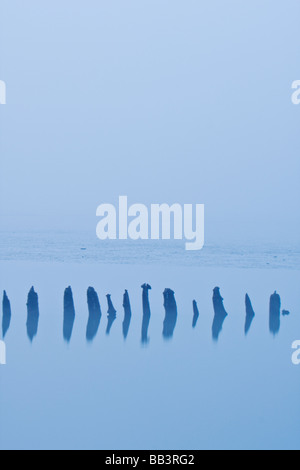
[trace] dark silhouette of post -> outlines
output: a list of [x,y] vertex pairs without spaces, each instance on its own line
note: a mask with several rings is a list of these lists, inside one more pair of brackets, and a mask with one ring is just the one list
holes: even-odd
[[173,336],[177,321],[177,306],[175,298],[175,294],[173,290],[168,288],[164,290],[163,296],[164,298],[165,317],[163,325],[163,336],[165,340],[170,340]]
[[214,318],[212,328],[212,336],[214,341],[218,341],[220,333],[221,333],[223,326],[225,320],[228,315],[224,307],[223,303],[223,299],[220,293],[220,289],[221,288],[217,287],[213,290],[213,300],[214,314]]
[[251,301],[248,295],[249,294],[246,294],[245,299],[246,312],[245,331],[245,335],[247,335],[251,327],[253,320],[255,316],[255,313],[253,309]]
[[6,291],[3,292],[2,310],[3,314],[2,321],[2,333],[4,339],[9,329],[11,321],[11,306]]
[[270,298],[269,315],[269,325],[270,333],[274,335],[275,336],[279,333],[280,329],[280,322],[281,300],[279,295],[278,295],[276,291],[272,294]]
[[145,283],[141,286],[143,290],[142,294],[143,316],[142,323],[141,340],[142,344],[146,344],[149,342],[148,331],[151,316],[151,312],[149,300],[149,290],[151,290],[151,286],[150,285]]
[[130,302],[129,295],[127,290],[126,289],[123,298],[124,318],[122,326],[123,334],[124,339],[126,340],[129,331],[131,320],[132,313],[131,312],[131,307]]
[[38,295],[35,291],[33,286],[29,292],[27,302],[27,324],[26,322],[27,330],[27,334],[30,341],[32,342],[34,338],[37,334],[38,333],[39,315],[39,308]]
[[65,289],[64,296],[64,313],[63,334],[64,340],[69,343],[71,340],[74,325],[75,319],[75,309],[72,290],[70,286],[69,287]]
[[94,288],[89,287],[87,291],[87,299],[89,315],[86,332],[86,338],[88,342],[92,342],[96,336],[99,328],[102,314],[99,300],[98,295]]
[[197,324],[199,317],[199,312],[196,300],[193,300],[193,318],[192,327],[195,328]]
[[106,333],[108,335],[110,334],[111,328],[113,324],[116,319],[116,312],[117,312],[113,305],[111,298],[111,295],[108,294],[106,297],[107,297],[108,307],[108,312],[107,310],[108,315],[108,319]]

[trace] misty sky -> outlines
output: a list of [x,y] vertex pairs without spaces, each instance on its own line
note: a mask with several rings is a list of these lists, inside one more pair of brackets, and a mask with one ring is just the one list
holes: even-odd
[[300,4],[298,0],[283,2],[255,0],[244,2],[237,0],[188,0],[112,0],[59,0],[0,0],[0,78],[7,83],[7,105],[0,107],[0,230],[57,229],[96,230],[96,207],[103,202],[117,203],[118,195],[127,195],[130,203],[204,203],[206,207],[206,228],[208,240],[238,239],[299,240],[300,107],[291,104],[292,82],[300,79],[299,28]]

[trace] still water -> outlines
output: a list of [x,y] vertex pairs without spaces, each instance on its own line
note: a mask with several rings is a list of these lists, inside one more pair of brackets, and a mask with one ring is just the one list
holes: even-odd
[[7,351],[7,364],[0,367],[0,449],[158,449],[299,449],[300,413],[300,367],[292,364],[292,343],[300,338],[300,307],[299,272],[295,267],[269,266],[257,268],[241,265],[222,267],[212,261],[210,265],[186,266],[179,262],[166,263],[141,259],[132,264],[81,259],[38,260],[24,254],[23,262],[12,258],[1,261],[0,289],[7,292],[3,307],[2,325]]

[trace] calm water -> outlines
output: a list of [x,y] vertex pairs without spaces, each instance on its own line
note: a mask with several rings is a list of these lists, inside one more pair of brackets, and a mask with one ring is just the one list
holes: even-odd
[[[171,256],[157,246],[147,252],[133,245],[101,249],[79,239],[70,243],[62,236],[56,245],[50,238],[39,236],[33,244],[28,236],[21,245],[17,236],[2,237],[0,252],[1,258],[0,289],[6,291],[11,305],[11,321],[5,337],[8,365],[0,367],[0,449],[7,449],[99,449],[130,449],[299,448],[300,392],[300,366],[294,366],[291,361],[293,340],[300,339],[300,307],[299,272],[294,261],[300,255],[290,252],[252,250],[209,248],[193,260],[189,267],[183,247],[174,246]],[[87,290],[91,285],[98,293],[102,318],[88,316]],[[219,286],[227,315],[223,324],[216,315],[218,304],[213,305],[213,288]],[[270,317],[270,296],[276,290],[280,296],[280,319],[277,325],[275,298],[275,329]],[[245,300],[246,292],[251,300],[255,316],[245,336],[246,313]],[[64,301],[64,292],[69,285],[72,289],[75,314],[73,321]],[[123,295],[126,288],[129,296],[132,317],[126,321],[123,305]],[[167,287],[175,292],[176,310],[172,298],[165,311],[163,294]],[[38,322],[33,297],[27,306],[28,292],[33,285],[38,297]],[[150,284],[148,307],[142,300],[142,283]],[[107,293],[111,298],[116,313],[107,318]],[[193,329],[193,300],[197,301],[199,319]],[[282,316],[282,310],[289,311],[289,315]]]
[[221,245],[205,244],[204,250],[191,252],[184,250],[184,242],[172,241],[112,241],[106,242],[98,240],[95,235],[84,232],[80,233],[60,232],[36,232],[32,233],[8,232],[0,232],[0,260],[5,261],[13,261],[18,260],[44,262],[89,263],[130,264],[150,264],[154,265],[163,264],[182,266],[233,267],[244,268],[299,269],[300,263],[300,244],[293,244],[281,246],[268,242],[242,245],[238,242],[229,244],[225,242]]

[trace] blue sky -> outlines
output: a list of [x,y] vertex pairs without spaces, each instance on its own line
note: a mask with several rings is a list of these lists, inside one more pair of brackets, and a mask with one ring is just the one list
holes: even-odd
[[206,207],[206,229],[208,239],[275,240],[283,243],[299,239],[299,142],[300,108],[291,104],[292,82],[300,78],[299,59],[299,21],[300,5],[298,1],[278,2],[255,0],[250,2],[218,1],[76,1],[2,0],[0,10],[0,78],[7,83],[7,105],[0,108],[0,205],[1,229],[96,229],[96,207],[103,202],[117,203],[118,195],[128,195],[130,203],[204,203]]

